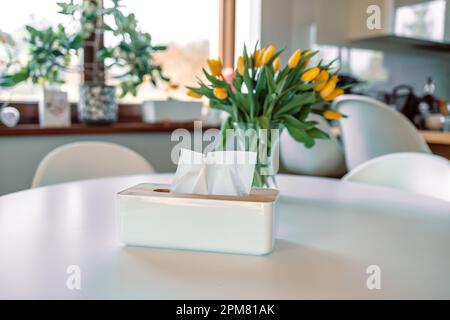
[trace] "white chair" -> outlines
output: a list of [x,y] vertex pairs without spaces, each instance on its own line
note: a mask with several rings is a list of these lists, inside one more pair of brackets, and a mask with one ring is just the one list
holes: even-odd
[[426,195],[448,201],[450,201],[450,162],[446,159],[439,156],[421,153],[396,153],[378,157],[358,166],[342,178],[344,181],[357,182],[394,188]]
[[392,153],[403,152],[408,152],[431,153],[430,149],[423,138],[418,131],[409,120],[400,113],[381,102],[368,97],[353,95],[345,95],[336,99],[332,107],[349,117],[338,121],[341,129],[341,136],[344,146],[347,169],[351,170],[360,164],[379,156]]
[[286,130],[282,134],[280,140],[280,157],[283,168],[292,173],[307,175],[335,177],[340,176],[346,173],[344,154],[342,147],[336,137],[331,131],[331,129],[327,122],[321,117],[315,114],[311,114],[307,119],[319,122],[318,128],[329,134],[330,140],[316,140],[315,146],[310,149],[305,148],[304,145],[293,139]]
[[41,161],[35,174],[32,184],[32,188],[48,185],[72,181],[114,176],[137,174],[150,174],[155,171],[150,164],[139,154],[123,146],[111,143],[101,142],[77,142],[64,145],[53,150]]

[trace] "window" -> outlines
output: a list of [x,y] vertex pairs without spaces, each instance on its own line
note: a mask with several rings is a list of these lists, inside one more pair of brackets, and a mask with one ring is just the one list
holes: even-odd
[[[5,41],[0,41],[0,73],[11,59],[17,60],[18,63],[26,61],[28,53],[26,44],[23,40],[26,34],[25,25],[30,25],[37,28],[44,28],[58,23],[62,23],[68,28],[74,28],[69,18],[58,14],[57,0],[41,0],[37,1],[23,0],[10,1],[0,12],[0,31],[3,39],[11,39],[13,43],[5,43]],[[37,101],[41,93],[40,88],[29,83],[24,83],[10,90],[5,90],[0,87],[0,100],[27,101]],[[78,89],[80,81],[80,74],[76,72],[71,72],[63,74],[66,84],[61,88],[69,93],[69,99],[75,101],[78,97]],[[78,65],[78,61],[72,61],[74,66]]]
[[[134,12],[142,30],[151,34],[153,43],[167,45],[168,49],[164,52],[158,53],[155,58],[161,64],[166,75],[170,77],[172,81],[181,85],[195,85],[196,77],[201,75],[201,71],[209,57],[218,57],[219,53],[219,0],[144,0],[123,0],[122,2],[128,12]],[[165,99],[169,96],[180,99],[185,99],[185,94],[181,91],[166,91],[164,87],[154,88],[149,83],[145,83],[139,89],[137,98],[128,94],[122,101],[139,103],[149,99]],[[119,74],[121,70],[112,70],[107,76],[111,83],[115,74]],[[104,45],[109,46],[113,44],[113,40],[106,36]]]
[[406,5],[398,7],[395,14],[395,34],[403,36],[433,40],[438,41],[443,41],[444,37],[445,15],[446,9],[445,11],[446,1],[444,0],[435,0],[411,5]]
[[369,50],[365,49],[351,48],[349,51],[349,55],[348,59],[349,65],[349,69],[352,75],[360,79],[373,82],[380,81],[389,81],[388,73],[384,65],[384,56],[383,52],[379,51]]
[[[122,0],[125,13],[134,13],[142,30],[151,34],[153,44],[168,45],[167,51],[156,53],[155,60],[162,65],[165,74],[182,87],[195,84],[198,77],[202,77],[202,68],[206,67],[206,61],[209,57],[216,58],[225,52],[219,52],[221,39],[220,34],[233,35],[225,46],[229,61],[234,59],[233,55],[241,54],[245,42],[250,48],[256,44],[260,36],[260,22],[261,0]],[[57,0],[15,0],[8,3],[8,9],[0,11],[0,74],[12,58],[16,58],[16,69],[28,59],[28,50],[24,38],[26,34],[25,25],[29,24],[37,28],[43,28],[63,23],[67,30],[74,30],[80,27],[70,17],[58,14]],[[155,88],[148,83],[143,84],[139,89],[137,97],[128,95],[121,101],[127,103],[141,103],[146,100],[174,98],[179,99],[186,98],[183,90],[166,90],[164,83]],[[41,93],[40,87],[28,82],[7,90],[0,88],[0,100],[13,101],[26,101],[35,102],[39,100]],[[60,88],[68,93],[70,101],[77,102],[79,95],[79,87],[82,77],[81,56],[72,61],[71,70],[62,74],[66,83]],[[122,71],[116,68],[107,72],[106,81],[110,84],[115,84],[119,81],[114,77]],[[105,46],[114,46],[114,38],[105,33]],[[107,7],[112,0],[103,0]],[[237,30],[234,37],[233,29]]]
[[[219,57],[219,13],[221,1],[235,4],[233,0],[145,0],[121,0],[125,11],[135,13],[137,19],[142,30],[152,35],[154,44],[163,44],[168,45],[168,51],[156,55],[157,62],[161,63],[167,75],[182,86],[195,84],[197,76],[201,75],[201,68],[206,66],[207,57]],[[22,0],[16,0],[9,3],[8,9],[0,12],[0,73],[8,62],[8,55],[12,50],[19,53],[18,62],[24,62],[27,58],[28,52],[23,39],[26,34],[24,26],[28,24],[40,28],[55,25],[60,22],[69,28],[76,28],[69,17],[58,14],[57,0],[42,0],[38,1]],[[41,93],[40,87],[27,83],[8,90],[0,89],[0,100],[27,101],[37,101]],[[77,102],[81,75],[80,68],[80,61],[73,61],[74,69],[63,75],[66,82],[62,89],[69,92],[69,99]],[[137,97],[127,96],[122,101],[140,103],[147,99],[165,99],[169,96],[163,85],[155,90],[148,82],[142,86]],[[120,70],[111,70],[107,76],[107,81],[113,85],[116,81],[114,77]],[[171,98],[185,98],[184,93],[171,91]],[[113,45],[114,40],[106,36],[105,45]],[[13,47],[1,40],[13,39],[15,46]],[[106,4],[112,0],[104,0]],[[9,56],[16,56],[16,54],[9,54]]]

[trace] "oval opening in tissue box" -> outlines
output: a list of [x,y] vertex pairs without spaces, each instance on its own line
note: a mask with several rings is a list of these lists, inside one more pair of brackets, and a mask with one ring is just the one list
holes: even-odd
[[164,189],[158,188],[153,190],[154,192],[165,193],[169,193],[172,191],[169,189]]
[[257,255],[266,254],[272,250],[276,236],[277,220],[276,204],[278,196],[278,191],[273,189],[253,189],[249,195],[243,196],[205,195],[192,194],[172,193],[169,185],[149,184],[141,184],[117,193],[117,209],[120,239],[128,245],[197,250]]

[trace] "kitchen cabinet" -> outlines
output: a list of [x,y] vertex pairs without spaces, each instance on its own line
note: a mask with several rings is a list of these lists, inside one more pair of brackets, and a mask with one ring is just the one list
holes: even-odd
[[[317,28],[317,40],[318,44],[359,47],[371,49],[375,47],[379,49],[424,49],[439,52],[450,53],[450,0],[353,0],[325,1],[321,0],[315,3],[315,8]],[[374,16],[380,19],[380,24],[373,29],[371,23]]]
[[[377,37],[392,33],[394,21],[394,0],[351,0],[349,5],[350,11],[348,22],[347,35],[347,40],[363,39],[368,38]],[[373,19],[379,19],[380,19],[379,29],[373,27],[379,27],[375,26],[368,27],[368,21],[373,22]]]

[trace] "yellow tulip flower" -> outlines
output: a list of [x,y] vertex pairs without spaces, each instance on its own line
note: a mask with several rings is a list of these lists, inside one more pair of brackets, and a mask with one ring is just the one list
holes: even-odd
[[315,67],[306,71],[302,76],[302,80],[305,82],[309,82],[313,80],[318,76],[320,72],[320,68],[316,67]]
[[195,92],[190,89],[187,91],[187,95],[193,98],[198,99],[202,98],[202,95]]
[[342,115],[339,113],[335,111],[331,110],[326,110],[323,115],[324,115],[324,118],[328,120],[338,120],[342,118]]
[[336,81],[333,81],[333,77],[325,86],[320,92],[320,96],[324,99],[325,99],[335,90],[336,86]]
[[245,61],[243,56],[241,56],[238,58],[237,65],[237,70],[240,75],[243,76],[245,68]]
[[214,96],[219,99],[222,100],[226,99],[228,96],[228,94],[226,89],[221,87],[218,87],[213,90],[213,92]]
[[335,89],[332,93],[325,98],[326,101],[330,101],[333,100],[338,97],[344,94],[344,90],[340,89]]
[[209,59],[207,61],[212,75],[217,77],[221,76],[222,72],[222,65],[221,60]]
[[275,47],[271,45],[265,50],[263,57],[263,64],[268,64],[269,62],[272,58],[275,53]]
[[278,56],[273,62],[273,68],[276,73],[280,68],[280,63],[281,65],[280,59]]
[[175,90],[179,88],[179,84],[171,82],[170,81],[167,85],[167,89],[171,90]]
[[[306,68],[309,64],[311,59],[309,58],[307,58],[304,63],[303,67]],[[311,51],[310,50],[306,50],[303,55],[304,57],[308,57],[311,53]]]
[[255,66],[258,68],[262,66],[264,53],[265,53],[265,49],[263,47],[261,50],[257,50],[256,49],[254,58],[255,64]]
[[44,78],[39,78],[37,83],[39,83],[37,84],[43,87],[45,87],[47,83],[47,80],[43,79]]
[[291,56],[288,61],[288,67],[291,69],[295,68],[298,64],[301,56],[301,50],[299,49],[297,49]]
[[316,92],[320,92],[326,85],[329,78],[329,74],[326,70],[322,70],[316,78],[315,81],[316,82],[320,83],[318,84],[314,87],[314,89]]

